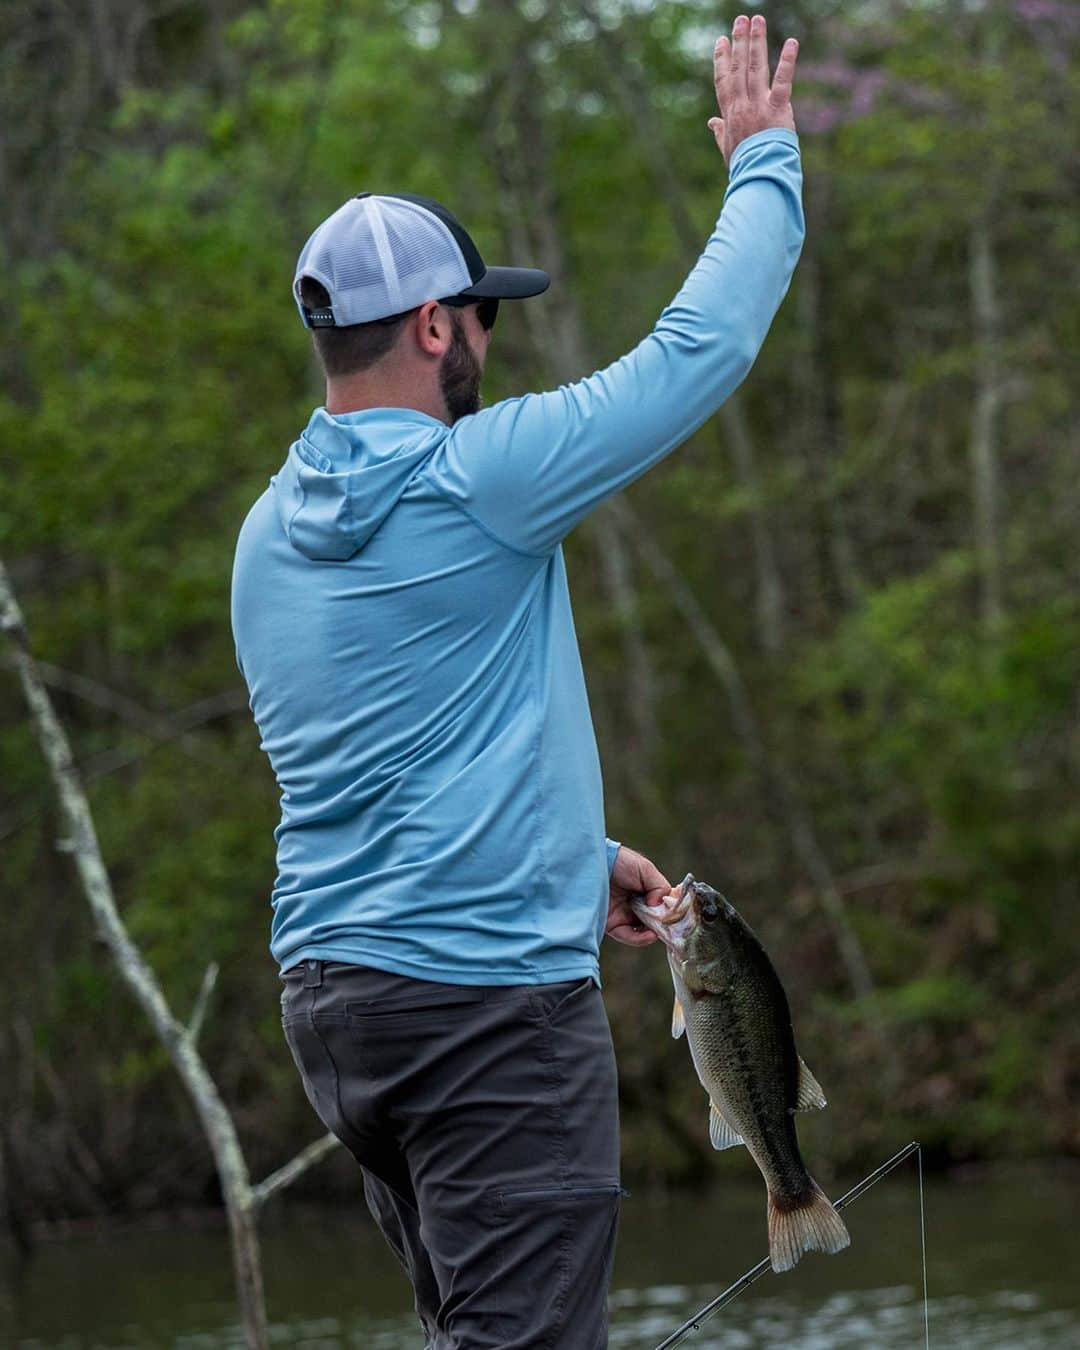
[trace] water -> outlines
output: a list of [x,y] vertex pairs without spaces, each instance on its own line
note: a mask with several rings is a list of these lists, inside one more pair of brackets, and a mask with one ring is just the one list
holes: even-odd
[[[1080,1169],[926,1182],[931,1345],[945,1350],[1059,1350],[1080,1345],[1080,1224]],[[0,1265],[0,1346],[21,1350],[240,1350],[224,1232],[144,1224],[121,1234],[44,1243],[29,1271],[19,1279],[9,1252]],[[683,1343],[690,1350],[739,1350],[782,1346],[794,1350],[862,1350],[924,1346],[916,1173],[913,1159],[845,1210],[853,1247],[836,1257],[808,1256],[793,1273],[766,1276]],[[311,1209],[277,1203],[264,1222],[264,1257],[274,1344],[294,1350],[420,1350],[404,1277],[362,1208]],[[706,1195],[656,1197],[637,1194],[625,1203],[612,1294],[612,1350],[649,1350],[764,1255],[764,1199],[758,1184],[725,1184]]]

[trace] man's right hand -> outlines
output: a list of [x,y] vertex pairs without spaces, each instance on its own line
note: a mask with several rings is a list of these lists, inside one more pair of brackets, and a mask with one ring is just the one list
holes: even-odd
[[771,88],[769,84],[769,64],[765,18],[756,14],[752,22],[743,14],[734,21],[732,41],[722,35],[717,41],[714,52],[714,82],[718,106],[722,116],[710,119],[708,124],[727,163],[739,143],[754,133],[770,128],[796,130],[791,101],[792,86],[798,51],[798,41],[790,37],[784,44]]

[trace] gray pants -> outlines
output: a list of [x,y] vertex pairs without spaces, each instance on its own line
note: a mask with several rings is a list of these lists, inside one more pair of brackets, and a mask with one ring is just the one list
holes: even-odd
[[323,1122],[347,1146],[362,1167],[367,1203],[381,1230],[408,1272],[429,1350],[602,1350],[607,1344],[607,1301],[620,1197],[616,1071],[608,1023],[598,987],[589,979],[548,985],[477,987],[427,982],[347,964],[307,961],[283,973],[283,1026],[308,1097]]

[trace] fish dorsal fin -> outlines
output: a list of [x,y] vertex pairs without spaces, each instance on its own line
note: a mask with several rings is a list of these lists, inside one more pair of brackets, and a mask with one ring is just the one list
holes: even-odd
[[710,1101],[709,1131],[710,1141],[714,1149],[721,1150],[743,1144],[744,1140],[733,1128],[719,1110],[714,1102]]
[[685,1030],[685,1018],[682,1006],[676,994],[674,1002],[671,1029],[672,1038],[676,1039],[680,1038],[683,1034]]
[[799,1074],[795,1106],[795,1110],[820,1109],[826,1107],[826,1099],[820,1086],[802,1059],[798,1057]]

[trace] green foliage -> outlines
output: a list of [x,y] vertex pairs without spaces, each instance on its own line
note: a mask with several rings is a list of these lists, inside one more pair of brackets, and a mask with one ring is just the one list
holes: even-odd
[[[798,3],[773,39],[799,35],[808,240],[789,295],[738,401],[748,438],[741,455],[721,417],[628,493],[641,525],[664,549],[733,658],[755,718],[756,747],[677,601],[625,537],[634,605],[615,604],[597,538],[582,532],[566,548],[605,772],[610,829],[679,877],[689,868],[721,885],[763,933],[789,983],[801,1047],[826,1087],[836,1119],[820,1148],[852,1163],[908,1131],[954,1157],[1080,1148],[1067,1104],[1075,1091],[1080,643],[1076,533],[1077,191],[1068,130],[1078,118],[1075,34],[999,5],[970,10],[947,26],[933,4],[890,9]],[[551,383],[560,323],[571,323],[595,368],[641,339],[686,272],[673,204],[705,239],[723,195],[724,170],[706,128],[715,9],[690,1],[610,9],[610,47],[575,7],[275,0],[258,6],[191,4],[150,24],[126,81],[87,45],[89,114],[68,109],[48,61],[5,64],[0,78],[17,114],[4,249],[8,289],[0,541],[85,778],[121,908],[179,1012],[187,1014],[209,960],[223,966],[203,1044],[257,1156],[278,1162],[316,1129],[281,1042],[267,941],[277,791],[244,702],[227,623],[231,556],[238,527],[322,393],[289,290],[296,252],[317,220],[362,188],[424,192],[453,204],[489,258],[532,262],[550,235],[566,255],[563,284],[525,315],[505,305],[489,365],[487,400]],[[0,1065],[19,1086],[20,1156],[43,1210],[69,1205],[63,1156],[32,1162],[33,1124],[58,1108],[41,1083],[51,1065],[100,1157],[100,1204],[124,1204],[153,1157],[156,1198],[198,1194],[197,1130],[156,1044],[96,945],[14,679],[0,667],[0,843],[18,965],[7,991]],[[691,1179],[711,1164],[698,1085],[668,1034],[669,981],[658,953],[605,952],[605,986],[621,1059],[627,1172]],[[999,404],[993,418],[1004,617],[986,622],[969,453],[988,344],[973,311],[972,231],[988,228],[995,270]],[[805,809],[876,985],[860,1000],[793,823],[793,800]],[[778,642],[762,619],[763,538],[780,585]],[[651,669],[651,739],[632,653],[636,640]],[[230,692],[236,701],[184,730],[177,715]],[[859,72],[884,74],[872,96],[852,92]],[[619,94],[647,89],[633,117]]]
[[983,1008],[987,994],[965,976],[937,975],[911,979],[895,988],[882,991],[869,1000],[869,1006],[853,1003],[847,1011],[854,1020],[861,1020],[869,1011],[884,1019],[894,1034],[901,1034],[905,1025],[916,1024],[922,1026],[935,1024],[966,1023]]

